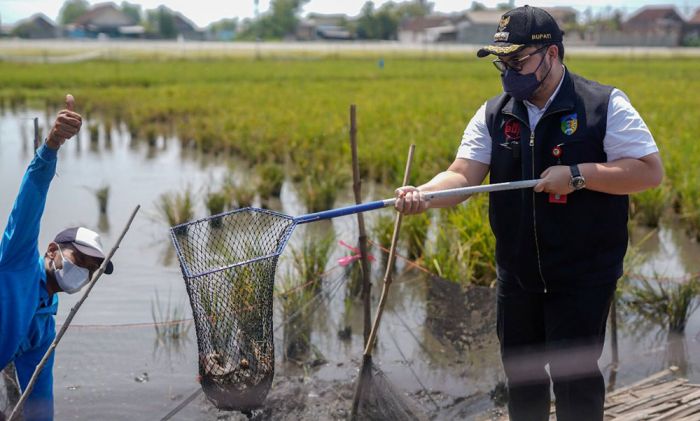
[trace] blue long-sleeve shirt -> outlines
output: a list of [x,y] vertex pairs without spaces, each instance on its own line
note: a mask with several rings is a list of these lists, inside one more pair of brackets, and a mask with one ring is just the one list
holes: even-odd
[[[14,360],[22,391],[26,387],[36,366],[55,337],[55,316],[58,304],[56,295],[49,295],[46,286],[46,275],[43,257],[39,250],[38,241],[41,217],[44,211],[49,185],[56,171],[57,151],[43,144],[37,151],[24,176],[0,244],[0,370]],[[52,379],[53,356],[44,368],[33,390],[25,404],[24,413],[26,421],[53,420],[53,404]]]

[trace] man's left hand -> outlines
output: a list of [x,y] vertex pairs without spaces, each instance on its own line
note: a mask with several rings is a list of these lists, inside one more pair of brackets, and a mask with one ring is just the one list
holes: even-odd
[[540,176],[541,180],[533,189],[537,192],[543,192],[561,195],[567,195],[575,190],[570,186],[571,174],[570,167],[562,165],[558,165],[547,168]]

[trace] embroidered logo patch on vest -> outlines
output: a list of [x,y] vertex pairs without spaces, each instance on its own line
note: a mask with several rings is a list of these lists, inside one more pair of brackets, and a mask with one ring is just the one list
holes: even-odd
[[576,132],[578,125],[577,114],[570,114],[565,116],[561,118],[561,129],[564,134],[569,136],[574,134]]
[[506,138],[509,142],[514,141],[520,141],[520,132],[521,130],[519,121],[514,119],[506,120],[504,132]]

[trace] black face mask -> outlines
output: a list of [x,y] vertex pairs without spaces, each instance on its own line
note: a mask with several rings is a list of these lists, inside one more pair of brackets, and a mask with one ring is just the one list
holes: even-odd
[[537,80],[536,72],[544,62],[546,55],[545,53],[536,69],[531,73],[523,75],[518,72],[508,68],[505,72],[501,74],[502,84],[504,92],[517,100],[525,100],[531,98],[535,91],[540,87],[551,71],[551,66],[547,73],[541,81]]

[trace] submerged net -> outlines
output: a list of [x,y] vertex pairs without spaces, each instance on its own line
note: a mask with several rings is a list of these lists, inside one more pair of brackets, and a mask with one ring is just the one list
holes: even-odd
[[171,231],[192,308],[197,336],[201,385],[208,398],[218,409],[248,411],[261,407],[270,388],[274,374],[273,315],[273,296],[274,278],[277,261],[295,226],[294,218],[264,209],[246,208],[176,226]]
[[373,364],[371,357],[365,357],[359,375],[356,391],[359,404],[352,419],[359,420],[386,421],[420,421],[428,419],[417,407],[414,403],[397,390],[382,371]]

